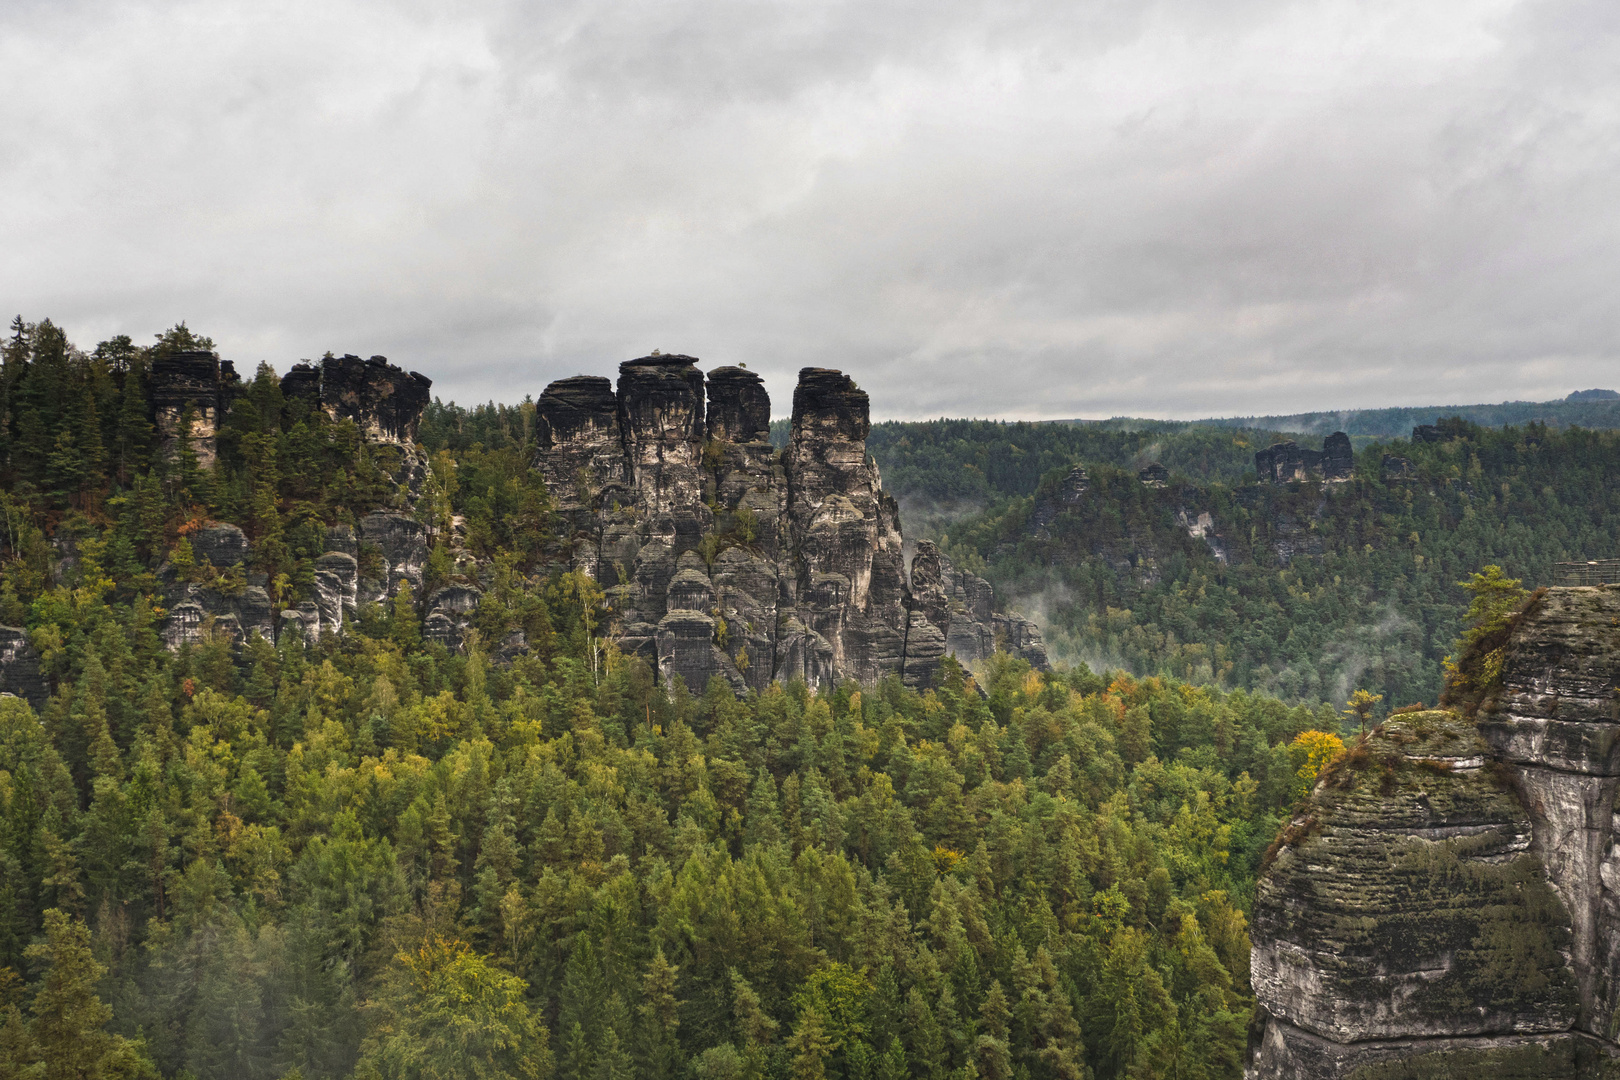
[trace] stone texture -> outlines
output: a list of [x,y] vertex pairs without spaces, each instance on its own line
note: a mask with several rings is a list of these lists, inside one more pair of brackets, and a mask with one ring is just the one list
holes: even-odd
[[49,696],[49,689],[41,671],[40,657],[27,638],[26,631],[21,628],[0,626],[0,693],[12,694],[27,701],[36,711],[43,708]]
[[425,639],[439,642],[449,648],[458,648],[463,645],[474,614],[482,598],[482,591],[475,587],[462,584],[454,584],[437,589],[427,600],[423,631]]
[[224,523],[211,523],[191,534],[190,541],[193,552],[198,561],[205,561],[220,569],[227,569],[238,564],[246,567],[252,559],[251,546],[243,530],[235,525]]
[[1614,842],[1620,786],[1620,588],[1549,589],[1526,609],[1507,642],[1500,681],[1480,705],[1477,721],[1441,711],[1394,716],[1320,782],[1258,886],[1253,923],[1252,977],[1262,1014],[1250,1080],[1483,1076],[1571,1078],[1616,1075],[1620,1011],[1620,854]]
[[1146,485],[1156,487],[1168,487],[1169,473],[1165,466],[1160,463],[1153,463],[1138,472],[1138,479]]
[[180,434],[181,422],[189,405],[193,412],[189,438],[200,467],[211,467],[217,457],[217,432],[226,411],[241,385],[233,364],[208,351],[182,351],[154,358],[148,376],[148,395],[154,423],[167,445]]
[[430,400],[431,379],[418,373],[405,371],[388,363],[384,356],[373,356],[366,360],[350,353],[340,357],[325,356],[317,367],[306,361],[294,366],[282,380],[283,396],[313,398],[334,419],[351,418],[372,442],[408,446],[416,444],[420,418]]
[[738,367],[720,367],[709,372],[707,385],[708,405],[708,438],[722,442],[739,443],[769,442],[770,400],[759,375]]
[[1409,479],[1414,475],[1414,468],[1410,459],[1398,455],[1384,454],[1381,460],[1381,468],[1382,476],[1385,481]]
[[563,524],[556,561],[597,578],[610,598],[615,636],[622,650],[644,656],[666,680],[679,677],[698,692],[716,675],[740,692],[799,677],[816,686],[841,677],[870,681],[895,672],[914,685],[928,685],[947,651],[968,662],[986,657],[1001,639],[1042,667],[1046,659],[1037,629],[1025,620],[994,621],[988,584],[954,572],[937,552],[927,557],[932,577],[915,590],[908,579],[896,506],[864,448],[870,424],[868,395],[835,369],[807,368],[799,374],[789,446],[779,454],[769,443],[770,402],[760,378],[742,367],[718,368],[705,379],[693,357],[655,354],[621,364],[617,387],[600,377],[580,376],[551,383],[536,402],[539,451],[534,465],[548,485]]
[[1280,442],[1256,452],[1256,468],[1261,483],[1282,484],[1314,480],[1337,481],[1349,479],[1353,472],[1353,455],[1349,437],[1340,431],[1325,438],[1322,452],[1303,447],[1291,440]]
[[185,644],[200,641],[211,626],[213,633],[225,635],[238,645],[253,635],[274,641],[275,635],[272,606],[268,593],[263,587],[252,585],[238,589],[227,589],[170,580],[164,591],[167,614],[161,633],[167,648],[177,649]]

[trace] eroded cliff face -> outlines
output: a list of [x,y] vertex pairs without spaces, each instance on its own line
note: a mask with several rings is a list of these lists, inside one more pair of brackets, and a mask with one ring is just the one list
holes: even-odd
[[1447,710],[1396,715],[1324,775],[1259,884],[1254,912],[1252,978],[1260,1008],[1251,1080],[1478,1076],[1556,1078],[1620,1076],[1616,1040],[1620,1025],[1620,859],[1614,845],[1620,746],[1620,588],[1551,589],[1530,606],[1506,645],[1500,682],[1482,704],[1476,721]]
[[410,446],[416,443],[420,418],[430,400],[431,379],[418,373],[405,371],[388,363],[383,355],[364,359],[349,353],[341,357],[327,356],[316,366],[306,361],[293,366],[282,380],[283,395],[313,398],[334,419],[350,418],[373,443]]
[[999,641],[1044,668],[1045,650],[1033,623],[994,612],[988,584],[953,569],[932,545],[921,545],[908,582],[897,511],[864,447],[870,424],[868,397],[841,371],[804,369],[794,396],[791,441],[781,454],[768,443],[770,400],[757,374],[731,366],[703,375],[692,356],[655,355],[623,363],[616,390],[605,378],[582,376],[550,384],[536,404],[541,448],[536,460],[563,523],[565,559],[603,584],[614,612],[611,631],[624,650],[645,656],[666,679],[679,676],[696,691],[717,674],[739,692],[799,677],[813,685],[845,677],[869,681],[897,671],[912,685],[928,685],[947,651],[968,663],[988,655]]
[[1334,432],[1325,439],[1321,451],[1301,447],[1294,441],[1283,441],[1256,452],[1255,457],[1257,473],[1261,482],[1284,484],[1314,480],[1335,482],[1349,479],[1353,475],[1354,460],[1351,442],[1345,432]]
[[[242,386],[231,361],[223,361],[212,351],[180,351],[153,360],[149,376],[149,397],[156,428],[167,444],[183,434],[188,436],[199,465],[204,468],[211,467],[216,459],[218,428],[231,402]],[[182,431],[189,417],[189,430]]]

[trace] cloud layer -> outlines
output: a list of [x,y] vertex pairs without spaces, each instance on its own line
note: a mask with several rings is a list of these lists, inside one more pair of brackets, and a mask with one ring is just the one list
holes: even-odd
[[884,416],[1183,416],[1556,396],[1579,387],[1620,385],[1615,259],[1620,230],[1620,7],[1608,2],[1179,2],[694,0],[491,2],[33,3],[0,7],[0,305],[62,323],[82,345],[114,333],[150,334],[183,317],[243,368],[336,352],[381,353],[432,376],[446,399],[515,401],[563,375],[600,371],[656,347],[762,370],[783,412],[797,367],[814,364],[850,370]]

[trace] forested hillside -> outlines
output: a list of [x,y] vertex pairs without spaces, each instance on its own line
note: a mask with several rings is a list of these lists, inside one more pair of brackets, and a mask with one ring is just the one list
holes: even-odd
[[1256,427],[1321,436],[1342,430],[1353,437],[1364,436],[1387,439],[1403,437],[1418,425],[1433,424],[1440,418],[1455,416],[1485,427],[1522,426],[1533,423],[1556,427],[1579,427],[1605,430],[1620,427],[1620,402],[1611,391],[1594,390],[1575,393],[1565,399],[1543,402],[1513,401],[1491,404],[1375,408],[1212,419],[1199,424],[1250,428]]
[[[961,566],[979,567],[1001,594],[1042,616],[1053,655],[1274,693],[1291,700],[1341,700],[1359,686],[1384,695],[1387,705],[1436,700],[1443,661],[1457,635],[1463,594],[1456,582],[1490,562],[1534,585],[1553,584],[1554,562],[1620,557],[1620,433],[1529,426],[1492,431],[1459,421],[1446,426],[1450,441],[1367,445],[1356,453],[1356,476],[1346,483],[1274,485],[1207,483],[1173,472],[1168,487],[1153,487],[1106,463],[1091,468],[1086,495],[1071,503],[1056,503],[1066,470],[1053,470],[1030,495],[1004,500],[988,513],[949,525],[945,548]],[[1044,498],[1054,519],[1046,526],[1033,520]],[[1406,460],[1386,475],[1386,454]]]
[[[147,348],[119,338],[82,353],[51,324],[16,325],[0,373],[0,475],[4,484],[0,622],[22,627],[40,659],[41,708],[0,697],[0,1078],[150,1076],[220,1080],[478,1076],[616,1080],[633,1077],[1049,1080],[1238,1077],[1249,1013],[1247,911],[1261,853],[1333,744],[1336,714],[1237,691],[1076,667],[1043,674],[1000,654],[975,679],[947,661],[934,687],[777,685],[739,700],[724,686],[658,686],[647,664],[602,647],[603,595],[589,578],[549,568],[547,494],[533,477],[533,407],[428,408],[420,438],[435,454],[418,491],[398,480],[398,447],[372,445],[356,424],[290,396],[264,367],[225,406],[211,465],[191,445],[192,412],[166,440],[154,424],[147,374],[165,352],[209,345],[181,326]],[[275,641],[206,624],[171,651],[158,634],[169,589],[268,590],[277,619],[312,601],[327,541],[374,508],[410,509],[437,530],[423,581],[476,578],[485,588],[461,649],[424,639],[422,611],[408,588],[314,638],[288,617]],[[221,568],[198,557],[189,540],[210,520],[238,523],[252,544],[249,563]],[[1014,536],[1015,508],[982,525],[985,551],[999,559],[997,529]],[[521,629],[521,651],[494,648]]]

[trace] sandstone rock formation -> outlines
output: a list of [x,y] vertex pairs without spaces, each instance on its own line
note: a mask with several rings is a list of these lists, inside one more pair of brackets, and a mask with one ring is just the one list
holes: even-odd
[[1062,513],[1076,509],[1081,505],[1090,488],[1090,477],[1083,465],[1075,464],[1059,486],[1051,494],[1038,497],[1031,515],[1031,530],[1037,535],[1049,535],[1051,526]]
[[1254,914],[1252,975],[1261,1014],[1249,1077],[1253,1080],[1479,1076],[1557,1078],[1620,1077],[1620,853],[1615,847],[1616,797],[1620,789],[1620,588],[1568,588],[1547,591],[1522,618],[1508,642],[1499,684],[1485,697],[1476,722],[1451,711],[1394,716],[1322,779],[1259,885]]
[[50,692],[41,671],[40,656],[30,643],[24,630],[20,628],[0,626],[0,693],[14,695],[27,701],[36,709],[43,709]]
[[1382,476],[1385,481],[1408,479],[1414,475],[1413,463],[1406,457],[1389,454],[1384,454],[1381,459],[1381,468]]
[[988,655],[999,641],[1045,667],[1044,648],[1032,623],[992,612],[988,586],[921,545],[908,582],[896,507],[864,447],[870,424],[868,396],[838,370],[808,368],[799,373],[789,446],[779,454],[769,442],[770,401],[759,376],[740,367],[718,368],[705,378],[692,356],[654,355],[622,363],[616,390],[606,378],[579,376],[548,385],[536,405],[540,449],[535,464],[548,486],[564,532],[559,557],[602,583],[615,619],[610,631],[624,650],[645,656],[666,680],[678,676],[696,691],[717,675],[739,692],[798,677],[814,685],[845,677],[869,681],[896,672],[913,685],[927,685],[947,651],[968,663]]
[[1321,451],[1301,447],[1292,440],[1280,442],[1255,453],[1256,467],[1261,483],[1280,484],[1312,480],[1337,481],[1349,479],[1353,472],[1353,452],[1348,436],[1342,432],[1336,432],[1326,438]]
[[231,361],[221,361],[217,354],[209,351],[182,351],[154,358],[148,377],[149,399],[155,425],[166,441],[173,441],[181,432],[181,425],[189,406],[191,415],[189,436],[200,467],[209,468],[216,459],[218,428],[228,406],[242,385]]
[[293,366],[281,382],[285,397],[312,397],[334,419],[351,418],[372,442],[408,446],[416,443],[420,418],[430,400],[431,379],[418,373],[405,371],[388,363],[383,355],[365,359],[349,354],[339,357],[326,356],[317,368],[306,361]]

